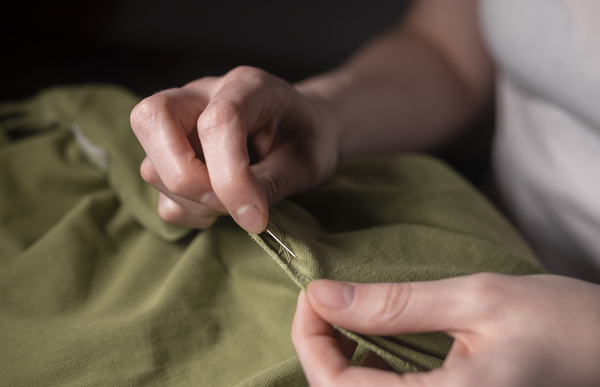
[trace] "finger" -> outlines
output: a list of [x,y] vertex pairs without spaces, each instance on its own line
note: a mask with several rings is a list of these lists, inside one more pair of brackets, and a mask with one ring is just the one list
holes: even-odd
[[185,209],[192,215],[202,217],[217,217],[226,213],[226,209],[213,192],[211,191],[204,193],[201,198],[199,203],[180,197],[169,191],[162,181],[149,159],[147,158],[141,163],[140,171],[142,178],[148,183]]
[[381,335],[393,335],[407,333],[442,331],[452,334],[481,328],[489,321],[493,321],[496,316],[502,313],[502,308],[497,308],[496,299],[501,299],[502,275],[480,274],[435,281],[406,283],[357,284],[325,280],[318,280],[311,282],[308,288],[308,297],[315,311],[328,322],[359,333]]
[[187,137],[195,128],[197,119],[208,103],[208,94],[197,89],[188,88],[186,89],[170,89],[154,95],[145,99],[134,108],[131,114],[131,124],[134,132],[167,189],[176,195],[197,202],[205,192],[210,191],[210,182],[206,166],[200,159],[196,157],[197,153],[190,143]]
[[277,121],[285,109],[289,94],[278,80],[259,70],[246,68],[238,68],[227,75],[222,86],[205,109],[197,123],[198,131],[210,177],[210,181],[214,191],[238,224],[250,232],[259,233],[263,231],[268,221],[268,205],[265,195],[250,168],[250,160],[248,150],[248,135],[253,129],[271,125],[273,121]]
[[192,228],[203,229],[210,227],[216,220],[218,216],[200,216],[192,214],[180,205],[165,195],[161,192],[159,195],[158,211],[161,218],[166,222]]
[[307,299],[306,295],[303,291],[299,297],[297,307],[292,326],[292,340],[308,382],[312,386],[386,386],[395,385],[400,382],[400,377],[393,373],[368,368],[352,367],[347,359],[341,351],[336,340],[333,338],[334,332],[333,328],[315,313]]
[[[325,170],[316,163],[310,161],[315,159],[306,154],[300,153],[299,146],[307,150],[309,146],[303,147],[298,143],[304,139],[293,139],[285,142],[282,146],[276,148],[265,158],[259,162],[251,166],[251,170],[261,187],[269,204],[273,205],[289,195],[300,193],[314,186],[328,174],[329,170]],[[333,162],[330,169],[333,170]]]
[[292,341],[302,365],[307,378],[310,384],[314,380],[323,380],[330,379],[334,376],[350,366],[349,360],[342,354],[333,336],[334,328],[315,313],[307,299],[304,290],[299,295],[297,306],[292,325]]
[[[315,125],[312,121],[315,113],[306,101],[296,95],[293,106],[278,128],[278,136],[279,142],[271,145],[270,152],[258,162],[250,167],[266,195],[269,204],[273,205],[285,197],[306,191],[323,181],[332,173],[338,161],[338,152],[334,132],[323,122],[324,128],[317,133],[306,129]],[[298,130],[299,125],[305,128],[304,130]]]

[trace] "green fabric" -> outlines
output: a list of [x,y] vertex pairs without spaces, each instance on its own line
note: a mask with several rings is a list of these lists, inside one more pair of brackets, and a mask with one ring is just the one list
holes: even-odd
[[[49,89],[27,101],[0,105],[0,386],[300,386],[307,385],[288,335],[299,289],[315,277],[361,282],[384,281],[420,281],[487,271],[516,274],[542,273],[531,251],[513,229],[476,191],[439,161],[425,156],[407,155],[356,160],[343,163],[331,181],[311,193],[278,204],[271,211],[272,228],[298,257],[288,256],[267,234],[249,236],[229,218],[221,218],[209,229],[199,232],[163,223],[156,213],[157,192],[139,178],[139,165],[144,155],[129,127],[129,113],[139,98],[117,87],[90,85]],[[352,362],[357,363],[368,349],[375,350],[400,372],[431,369],[440,365],[452,342],[442,333],[389,337],[367,337],[344,332],[360,343]]]

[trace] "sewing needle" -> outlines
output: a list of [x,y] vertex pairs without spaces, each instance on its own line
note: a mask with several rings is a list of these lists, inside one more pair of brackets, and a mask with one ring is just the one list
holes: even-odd
[[295,258],[296,258],[296,255],[284,244],[268,229],[265,229],[266,232],[274,239],[289,253]]

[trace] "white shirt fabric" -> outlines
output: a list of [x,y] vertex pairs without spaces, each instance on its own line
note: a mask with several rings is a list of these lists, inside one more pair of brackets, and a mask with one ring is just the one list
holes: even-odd
[[498,122],[492,157],[496,184],[503,203],[509,215],[530,241],[544,263],[553,272],[600,283],[600,0],[482,0],[480,11],[482,29],[489,49],[498,67]]

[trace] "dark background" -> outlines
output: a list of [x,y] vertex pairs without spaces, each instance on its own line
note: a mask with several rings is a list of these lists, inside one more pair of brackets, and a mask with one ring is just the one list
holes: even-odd
[[334,67],[368,39],[396,23],[406,6],[407,0],[344,1],[324,0],[287,1],[275,0],[246,1],[238,0],[207,1],[203,0],[113,0],[95,1],[73,0],[33,1],[1,0],[0,5],[0,69],[1,73],[0,100],[17,99],[29,96],[41,88],[57,84],[91,82],[112,82],[120,84],[143,96],[168,87],[180,86],[194,79],[208,75],[220,75],[240,64],[258,66],[291,82]]
[[[238,65],[250,65],[262,68],[291,82],[335,67],[368,40],[398,22],[409,4],[408,0],[341,1],[337,0],[265,0],[253,1],[231,0],[212,1],[200,0],[107,0],[100,1],[70,0],[38,1],[0,0],[0,101],[26,98],[40,89],[54,85],[91,82],[111,82],[124,86],[143,97],[163,89],[180,86],[194,79],[209,75],[221,75]],[[438,153],[476,184],[481,186],[489,166],[489,145],[492,133],[492,115],[488,114],[466,135]]]

